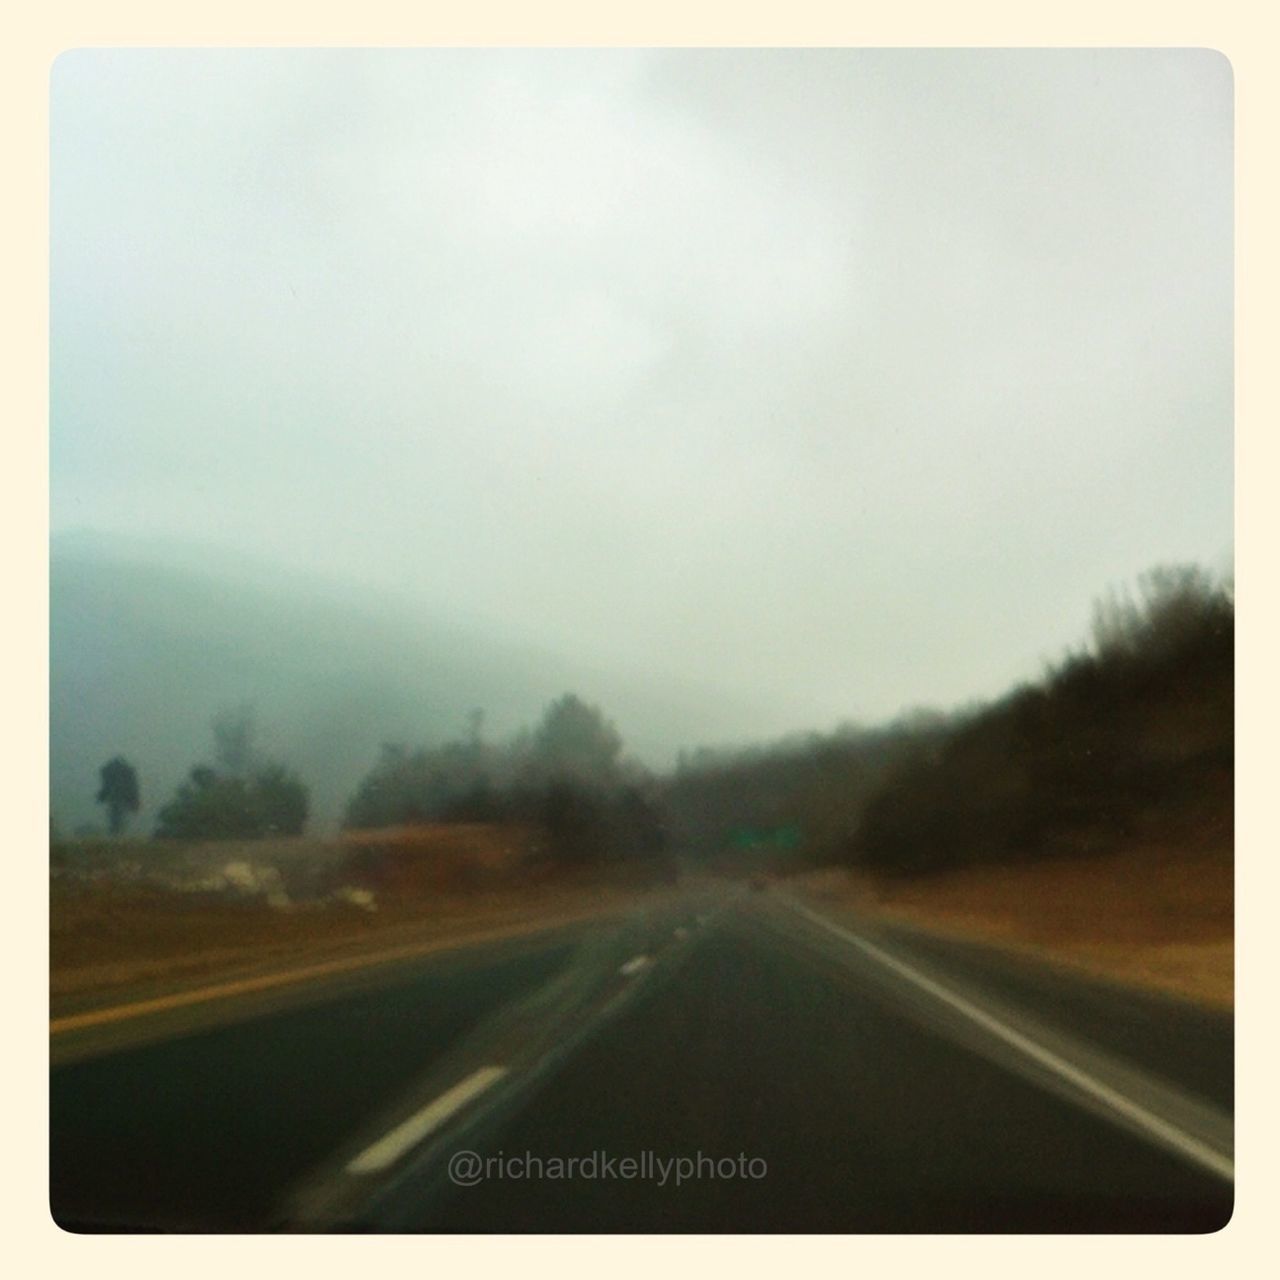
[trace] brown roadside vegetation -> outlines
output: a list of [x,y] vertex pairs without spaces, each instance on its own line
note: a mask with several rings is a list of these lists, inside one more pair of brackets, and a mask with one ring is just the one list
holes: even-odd
[[799,877],[797,883],[812,897],[831,906],[965,940],[986,943],[1117,982],[1162,992],[1226,1010],[1234,1007],[1233,861],[1230,843],[1212,828],[1184,834],[1180,840],[1134,842],[1124,848],[1037,862],[966,867],[925,877],[886,877],[855,869],[830,869]]
[[611,912],[663,879],[648,863],[570,869],[538,858],[529,831],[492,824],[446,825],[347,833],[335,841],[214,842],[160,849],[144,842],[56,852],[50,892],[50,985],[54,1011],[218,980],[254,970],[307,964],[330,956],[531,928]]

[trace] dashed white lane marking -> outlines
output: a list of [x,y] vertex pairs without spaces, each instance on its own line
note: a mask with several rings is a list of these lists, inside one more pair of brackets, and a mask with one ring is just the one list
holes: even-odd
[[650,957],[645,954],[640,954],[629,960],[620,967],[619,973],[626,976],[630,976],[638,972],[650,963]]
[[1228,1181],[1234,1181],[1233,1159],[1172,1124],[1079,1068],[1060,1056],[876,945],[797,902],[794,906],[808,919],[859,948],[866,954],[963,1014],[995,1036],[1064,1079],[1145,1131],[1158,1142],[1180,1153],[1200,1166]]
[[347,1164],[346,1171],[353,1174],[368,1174],[386,1169],[408,1150],[422,1141],[460,1109],[507,1074],[507,1068],[500,1066],[486,1066],[477,1070],[428,1104],[366,1149]]

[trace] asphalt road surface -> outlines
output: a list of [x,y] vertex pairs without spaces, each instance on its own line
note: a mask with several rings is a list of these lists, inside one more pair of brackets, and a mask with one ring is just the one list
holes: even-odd
[[228,1004],[217,1024],[87,1048],[51,1069],[51,1205],[56,1222],[73,1231],[133,1230],[1054,1232],[1213,1232],[1232,1214],[1232,1019],[1017,961],[995,952],[821,914],[783,893],[730,890],[657,899],[631,916],[371,970],[355,982],[308,986],[268,1008]]

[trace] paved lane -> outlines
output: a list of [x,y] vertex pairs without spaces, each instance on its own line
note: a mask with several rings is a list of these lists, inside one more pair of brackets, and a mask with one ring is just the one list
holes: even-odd
[[[81,1229],[252,1230],[284,1226],[431,1231],[1211,1231],[1231,1212],[1231,1184],[1120,1125],[1019,1064],[1009,1046],[983,1047],[980,1034],[922,991],[846,942],[774,896],[741,893],[644,909],[608,926],[479,948],[366,974],[356,986],[210,1028],[57,1066],[52,1073],[53,1211],[62,1224]],[[943,973],[1057,1021],[1104,1050],[1096,1066],[1130,1047],[1132,1064],[1167,1076],[1191,1102],[1220,1116],[1229,1142],[1230,1021],[939,941],[898,938]],[[489,1166],[474,1187],[451,1186],[437,1157],[471,1146]],[[563,1163],[588,1161],[568,1178]]]
[[1059,1021],[1080,1035],[1166,1077],[1187,1090],[1230,1112],[1234,1099],[1234,1020],[1230,1013],[1202,1007],[1180,999],[1087,977],[1060,967],[1032,963],[980,943],[937,938],[911,928],[885,928],[885,936],[907,957],[919,956],[938,965],[957,979],[968,980],[1005,1000]]
[[1207,1231],[1221,1226],[1231,1214],[1231,1187],[937,1034],[804,959],[796,950],[739,920],[714,933],[670,981],[655,988],[569,1064],[480,1155],[516,1159],[516,1172],[576,1155],[749,1158],[767,1165],[766,1177],[704,1178],[663,1186],[655,1179],[490,1177],[474,1187],[456,1189],[415,1219],[410,1204],[386,1225],[448,1231]]
[[553,942],[525,942],[441,958],[389,971],[380,985],[177,1038],[58,1067],[51,1073],[51,1206],[56,1220],[73,1229],[253,1230],[266,1221],[280,1190],[321,1160],[356,1126],[402,1090],[486,1013],[556,975],[575,948],[562,937]]

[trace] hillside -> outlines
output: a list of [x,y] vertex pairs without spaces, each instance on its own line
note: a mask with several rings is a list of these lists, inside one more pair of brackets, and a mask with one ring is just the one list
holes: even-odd
[[1101,852],[1139,839],[1177,845],[1189,830],[1214,832],[1225,857],[1231,857],[1234,758],[1234,607],[1231,593],[1197,569],[1153,570],[1140,581],[1141,601],[1105,599],[1096,609],[1092,644],[1034,683],[964,718],[943,740],[915,752],[870,800],[847,852],[851,859],[884,874],[901,874]]
[[635,756],[660,768],[708,722],[740,733],[751,712],[718,694],[623,670],[606,670],[508,638],[459,626],[338,585],[302,581],[265,566],[82,535],[54,539],[51,550],[51,724],[50,761],[52,818],[65,833],[104,821],[93,801],[100,764],[121,752],[140,770],[143,807],[131,830],[149,834],[157,812],[193,763],[209,755],[211,718],[228,705],[254,704],[263,751],[287,762],[312,789],[311,830],[328,830],[385,741],[432,742],[460,735],[473,708],[485,710],[485,734],[502,737],[533,721],[553,697],[578,688],[608,705]]
[[1001,698],[941,713],[917,711],[872,728],[854,725],[741,750],[687,752],[667,782],[664,797],[681,844],[708,857],[755,855],[783,869],[842,862],[889,876],[1102,852],[1134,837],[1179,841],[1184,830],[1209,826],[1230,849],[1234,746],[1234,606],[1230,589],[1198,568],[1156,568],[1139,579],[1139,600],[1108,598],[1097,603],[1092,637],[1034,683],[1022,684]]

